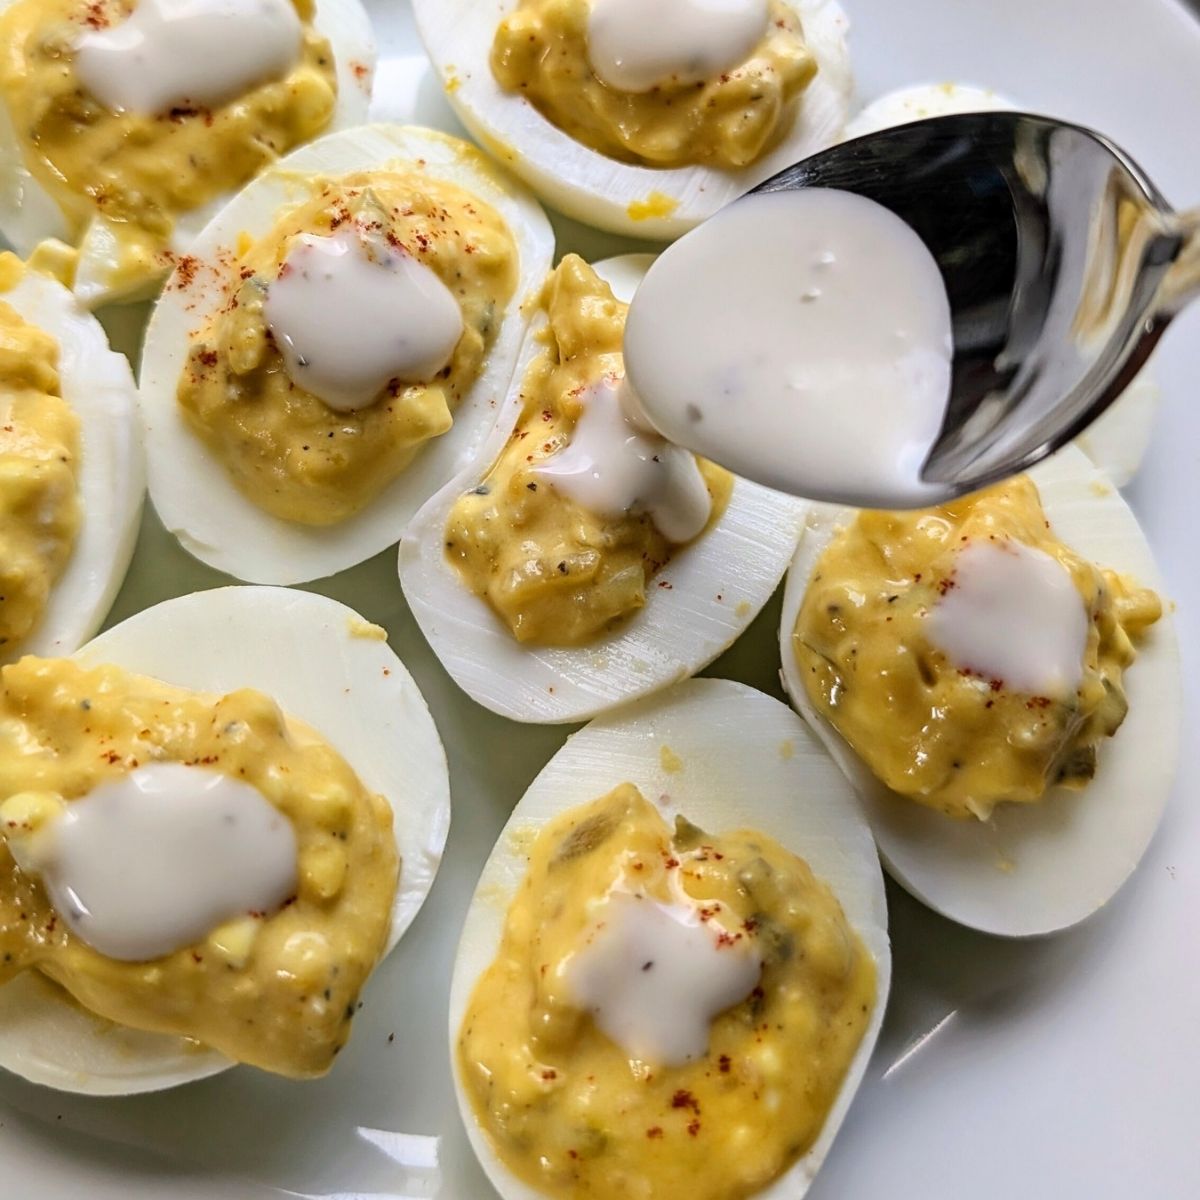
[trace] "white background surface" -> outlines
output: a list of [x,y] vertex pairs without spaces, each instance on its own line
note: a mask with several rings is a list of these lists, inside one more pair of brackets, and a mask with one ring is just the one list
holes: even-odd
[[[867,1080],[821,1177],[809,1193],[813,1200],[1008,1200],[1175,1200],[1200,1194],[1200,814],[1195,801],[1200,768],[1193,729],[1200,706],[1197,529],[1200,502],[1199,309],[1177,322],[1156,355],[1166,399],[1148,462],[1130,491],[1176,598],[1188,680],[1184,760],[1171,808],[1139,872],[1108,909],[1074,932],[1041,943],[1009,943],[962,931],[890,888],[896,972],[889,1015]],[[518,728],[479,709],[457,692],[428,651],[402,603],[390,552],[320,587],[389,628],[393,643],[425,691],[450,753],[455,809],[449,854],[429,902],[408,936],[370,984],[351,1044],[326,1080],[294,1085],[244,1069],[169,1095],[114,1102],[78,1100],[0,1079],[0,1200],[139,1200],[143,1197],[256,1200],[285,1193],[346,1198],[428,1196],[483,1200],[491,1195],[470,1156],[451,1098],[444,1014],[454,942],[475,877],[509,809],[563,736],[563,730]],[[904,84],[951,78],[994,86],[1027,106],[1097,125],[1125,146],[1178,204],[1200,203],[1200,26],[1173,0],[847,0],[861,98]],[[174,548],[151,518],[114,619],[172,594],[224,582]],[[713,670],[775,691],[777,603]],[[413,50],[406,3],[375,0],[384,53]],[[610,254],[622,244],[564,225],[563,247]],[[446,1178],[439,1193],[429,1166],[437,1155]]]

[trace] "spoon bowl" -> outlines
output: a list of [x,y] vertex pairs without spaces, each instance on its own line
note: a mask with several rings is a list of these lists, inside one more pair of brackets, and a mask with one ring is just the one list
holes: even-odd
[[990,112],[932,118],[866,135],[806,159],[757,187],[755,194],[821,187],[858,193],[893,211],[914,229],[932,253],[943,276],[952,309],[954,349],[951,390],[944,423],[920,473],[934,504],[1026,470],[1079,434],[1113,402],[1137,373],[1173,316],[1200,291],[1200,210],[1176,214],[1139,166],[1117,146],[1093,131],[1049,118],[1016,112]]

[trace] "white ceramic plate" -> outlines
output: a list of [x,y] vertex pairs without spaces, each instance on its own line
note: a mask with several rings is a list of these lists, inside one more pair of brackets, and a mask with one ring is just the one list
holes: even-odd
[[[1118,898],[1090,923],[1053,940],[1016,945],[968,932],[928,913],[895,888],[890,893],[895,969],[891,1006],[872,1067],[809,1200],[1185,1200],[1195,1194],[1199,1161],[1194,1116],[1200,1109],[1200,815],[1200,742],[1185,737],[1184,761],[1173,802],[1145,861]],[[389,551],[321,587],[385,626],[430,704],[449,754],[457,818],[439,880],[408,936],[371,981],[352,1041],[327,1080],[296,1085],[243,1069],[161,1098],[108,1102],[77,1100],[0,1078],[0,1197],[6,1200],[261,1200],[283,1194],[377,1200],[440,1196],[453,1200],[492,1200],[454,1108],[444,1020],[457,932],[480,869],[512,806],[566,734],[562,728],[518,727],[471,704],[439,669],[403,604]],[[1200,203],[1200,158],[1194,149],[1200,114],[1200,25],[1174,0],[845,0],[862,99],[911,82],[953,78],[992,86],[1037,108],[1095,124],[1124,144],[1178,204]],[[1187,680],[1187,729],[1200,713],[1200,569],[1194,515],[1200,508],[1200,310],[1180,319],[1156,355],[1165,399],[1150,454],[1131,494],[1177,601]],[[382,47],[382,105],[418,103],[422,120],[445,121],[445,106],[417,63],[410,11],[404,0],[368,0]],[[112,620],[174,594],[224,581],[185,556],[148,517],[131,575]],[[775,603],[709,673],[740,679],[778,695]],[[631,247],[561,220],[560,246],[600,258]]]

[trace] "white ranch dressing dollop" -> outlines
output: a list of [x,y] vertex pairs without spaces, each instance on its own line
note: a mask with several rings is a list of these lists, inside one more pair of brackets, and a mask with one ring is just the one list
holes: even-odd
[[808,497],[876,507],[921,507],[931,492],[920,480],[920,469],[941,428],[949,396],[952,355],[951,309],[938,266],[919,236],[901,219],[871,200],[840,190],[813,188],[790,192],[752,195],[735,202],[666,250],[651,267],[632,302],[624,342],[627,375],[648,421],[667,438],[763,484]]
[[298,867],[295,832],[289,820],[251,785],[207,769],[174,763],[145,765],[122,777],[102,783],[86,795],[66,805],[62,813],[13,850],[22,869],[40,876],[55,910],[74,934],[101,954],[119,961],[150,961],[195,944],[225,922],[243,914],[275,912],[295,891]]
[[1072,694],[1082,681],[1089,622],[1084,600],[1067,569],[1052,556],[1017,540],[972,540],[955,555],[955,567],[946,590],[925,620],[928,638],[959,667],[1018,692],[1058,699]]
[[291,0],[140,0],[129,17],[108,28],[87,31],[76,44],[75,68],[84,86],[109,109],[153,116],[183,105],[210,107],[225,103],[263,83],[284,76],[301,58],[303,27]]
[[668,905],[635,893],[614,888],[598,908],[597,920],[585,944],[569,958],[564,969],[565,982],[577,1006],[591,1014],[598,1027],[631,1058],[661,1066],[681,1065],[705,1055],[712,1019],[746,997],[760,981],[762,962],[757,949],[745,938],[731,935],[713,920],[702,921],[695,905],[678,901]]
[[625,412],[621,382],[608,377],[585,391],[583,412],[572,433],[570,443],[534,470],[538,477],[595,515],[613,520],[635,509],[645,510],[664,537],[677,545],[692,540],[703,530],[711,515],[712,501],[693,454],[637,427]]
[[588,17],[588,56],[594,72],[602,82],[619,91],[641,94],[661,85],[697,83],[710,80],[743,63],[767,31],[769,15],[768,0],[594,0]]
[[405,251],[373,237],[368,244],[360,232],[350,227],[330,236],[300,235],[284,262],[279,277],[269,287],[263,313],[293,382],[337,411],[353,411],[375,403],[392,379],[412,383],[429,381],[448,364],[464,330],[462,311],[455,297],[436,274]]

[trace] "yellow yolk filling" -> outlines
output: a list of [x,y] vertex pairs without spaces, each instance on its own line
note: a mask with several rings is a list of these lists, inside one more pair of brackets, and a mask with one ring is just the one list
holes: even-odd
[[[222,462],[236,486],[251,501],[277,517],[312,526],[337,524],[360,511],[403,471],[423,444],[451,429],[456,408],[478,376],[516,286],[518,257],[513,236],[497,212],[457,186],[423,175],[415,165],[412,170],[377,170],[321,183],[308,201],[284,213],[270,232],[247,248],[228,271],[228,300],[193,338],[177,397],[187,423]],[[437,275],[460,304],[465,330],[447,367],[434,379],[413,383],[393,381],[372,406],[340,413],[293,382],[268,330],[263,311],[266,296],[296,240],[305,233],[326,236],[351,223],[366,238],[381,238],[404,249]]]
[[[523,409],[509,442],[478,487],[458,499],[450,514],[445,537],[447,554],[470,590],[485,598],[520,642],[550,645],[581,645],[599,636],[645,605],[648,583],[679,548],[663,536],[646,513],[632,512],[615,521],[597,516],[536,477],[536,468],[566,445],[583,410],[581,393],[610,374],[623,374],[622,340],[628,306],[615,300],[610,289],[585,262],[572,254],[550,275],[539,303],[548,320],[540,338],[543,348],[528,369],[522,385]],[[703,459],[697,462],[713,502],[709,526],[724,512],[733,484],[732,475]]]
[[[818,561],[794,628],[793,647],[809,699],[886,786],[903,796],[956,817],[987,817],[997,802],[1035,802],[1053,785],[1080,789],[1095,775],[1098,745],[1119,728],[1127,710],[1122,674],[1135,658],[1133,641],[1162,615],[1160,598],[1128,578],[1092,565],[1058,540],[1050,530],[1036,486],[1024,476],[938,508],[915,512],[864,512],[832,541]],[[1067,700],[1022,694],[1003,683],[959,670],[926,638],[923,622],[952,578],[957,550],[974,539],[1012,539],[1050,555],[1068,571],[1090,616],[1081,685]]]
[[18,0],[0,16],[0,93],[29,171],[59,204],[78,238],[95,218],[106,223],[120,263],[113,289],[130,292],[154,282],[169,266],[166,253],[177,217],[243,185],[277,157],[318,135],[330,122],[338,95],[331,44],[312,29],[313,0],[293,0],[305,28],[301,58],[286,77],[263,84],[214,109],[177,108],[154,117],[107,109],[83,88],[74,66],[74,44],[84,31],[117,23],[136,8],[135,0]]
[[80,460],[80,425],[78,417],[62,398],[57,370],[58,348],[52,337],[24,321],[9,305],[0,301],[0,650],[10,647],[34,630],[42,618],[54,583],[60,576],[72,552],[82,518],[77,476]]
[[[38,970],[61,986],[83,1007],[121,1025],[195,1039],[235,1060],[295,1078],[323,1074],[348,1038],[359,991],[386,947],[399,868],[390,807],[383,797],[370,793],[345,761],[311,729],[286,717],[268,697],[247,689],[222,697],[202,695],[105,666],[88,671],[72,661],[27,658],[0,671],[0,984],[25,969]],[[223,924],[203,942],[148,964],[108,959],[72,935],[54,911],[40,882],[18,869],[8,842],[34,831],[62,806],[85,795],[97,785],[155,761],[200,765],[252,785],[290,820],[298,845],[298,892],[280,911]]]
[[500,24],[492,47],[491,68],[501,86],[528,99],[550,122],[577,141],[609,157],[631,163],[664,168],[701,164],[728,169],[744,168],[762,157],[785,135],[794,118],[795,102],[814,76],[818,66],[804,43],[799,16],[780,0],[771,0],[767,32],[748,58],[737,67],[705,83],[660,87],[646,93],[625,93],[605,85],[593,72],[588,57],[589,0],[523,0]]
[[[626,783],[599,800],[563,814],[543,827],[529,853],[528,872],[507,914],[498,955],[476,986],[456,1044],[457,1064],[476,1115],[502,1162],[523,1181],[555,1197],[604,1200],[685,1196],[695,1200],[736,1200],[759,1191],[786,1171],[816,1140],[870,1019],[875,1000],[875,963],[849,925],[835,897],[801,860],[758,832],[743,830],[710,837],[680,818],[673,833],[635,787]],[[746,998],[713,1021],[706,1055],[683,1066],[662,1068],[630,1059],[564,993],[563,970],[593,920],[589,909],[621,878],[651,897],[670,902],[672,880],[724,929],[753,940],[764,961],[760,985]]]

